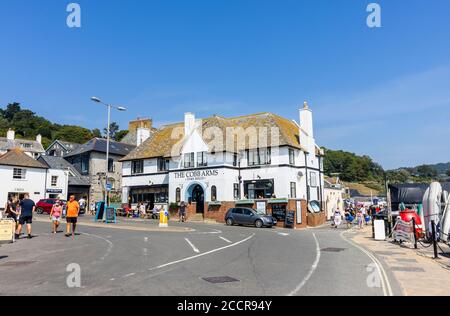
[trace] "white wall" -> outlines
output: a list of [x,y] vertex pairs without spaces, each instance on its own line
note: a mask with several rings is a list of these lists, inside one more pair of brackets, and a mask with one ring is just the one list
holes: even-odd
[[45,198],[45,189],[46,173],[46,169],[23,168],[21,169],[26,169],[26,178],[23,180],[17,180],[13,179],[13,171],[14,167],[10,166],[0,166],[0,208],[3,208],[6,203],[8,197],[8,193],[19,193],[17,194],[29,193],[30,197],[33,201],[37,202],[41,199]]
[[[47,190],[60,190],[63,192],[58,194],[61,198],[66,199],[67,199],[68,191],[68,181],[69,175],[68,171],[60,169],[49,169],[47,173],[47,180],[46,193],[45,198],[49,198],[51,194],[55,194],[56,193],[47,192]],[[52,186],[52,182],[51,181],[53,176],[57,176],[57,182],[56,186]]]
[[333,210],[338,206],[343,216],[344,212],[344,196],[345,190],[336,189],[332,188],[325,188],[324,191],[324,206],[327,218],[327,220],[329,220],[333,218],[334,214]]

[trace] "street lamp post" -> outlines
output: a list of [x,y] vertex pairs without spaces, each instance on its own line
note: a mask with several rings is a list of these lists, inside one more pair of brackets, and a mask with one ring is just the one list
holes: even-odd
[[[108,181],[109,163],[109,159],[110,139],[110,135],[111,113],[111,109],[113,108],[118,110],[119,111],[126,111],[126,108],[122,107],[114,106],[103,102],[97,97],[93,97],[90,99],[94,102],[102,104],[106,106],[108,111],[108,115],[107,136],[106,156],[106,160],[105,181],[105,197],[104,195],[105,211],[108,204]],[[104,210],[104,214],[105,216],[105,212]]]

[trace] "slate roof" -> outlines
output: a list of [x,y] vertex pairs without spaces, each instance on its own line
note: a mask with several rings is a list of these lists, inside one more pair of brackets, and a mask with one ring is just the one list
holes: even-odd
[[89,186],[90,184],[88,176],[84,176],[80,174],[76,168],[62,157],[48,156],[40,156],[37,160],[45,164],[51,169],[57,169],[68,170],[70,171],[69,178],[69,185],[80,186]]
[[[223,136],[226,141],[231,143],[224,144],[224,149],[229,148],[240,148],[251,149],[259,146],[250,142],[248,137],[244,137],[232,139],[226,138],[227,128],[237,128],[241,127],[245,130],[254,126],[259,131],[267,131],[257,136],[267,140],[267,146],[271,146],[271,128],[278,128],[279,134],[279,144],[272,144],[280,146],[289,146],[300,149],[304,149],[299,140],[299,127],[295,122],[271,113],[265,112],[251,115],[228,118],[217,116],[210,117],[202,120],[202,126],[197,128],[207,144],[211,145],[214,135],[205,135],[201,132],[209,128],[217,128],[222,131]],[[152,134],[150,138],[120,161],[127,161],[139,159],[144,159],[160,157],[172,157],[171,149],[184,138],[184,122],[170,125],[164,126]],[[268,129],[260,129],[264,127]],[[232,142],[236,143],[232,146]]]
[[30,140],[18,139],[10,140],[5,137],[0,137],[0,151],[7,151],[16,148],[22,149],[24,151],[34,153],[44,153],[45,151],[42,145],[42,144],[35,140]]
[[[76,149],[70,152],[63,157],[70,157],[90,152],[97,152],[106,153],[107,143],[107,139],[98,138],[94,138],[86,143],[81,145]],[[110,154],[121,156],[125,156],[132,152],[132,151],[136,146],[131,145],[119,142],[110,141]]]
[[47,149],[47,150],[51,147],[56,143],[58,143],[62,146],[63,146],[66,151],[69,152],[73,151],[77,149],[81,146],[81,144],[70,142],[58,140],[55,140]]
[[42,163],[32,158],[26,154],[20,149],[15,148],[0,156],[0,165],[4,165],[16,167],[36,168],[41,169],[48,169],[48,167]]

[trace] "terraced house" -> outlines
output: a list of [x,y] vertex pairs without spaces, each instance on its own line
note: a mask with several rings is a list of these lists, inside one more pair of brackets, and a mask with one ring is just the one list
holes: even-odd
[[148,202],[151,207],[170,203],[173,207],[183,201],[195,206],[195,212],[206,216],[213,206],[222,207],[229,202],[242,205],[249,205],[263,212],[270,209],[269,204],[278,205],[276,209],[287,210],[290,200],[314,201],[320,206],[323,198],[323,172],[322,161],[323,153],[314,140],[312,112],[306,102],[299,112],[300,125],[293,121],[271,113],[262,113],[231,118],[216,116],[197,121],[193,113],[186,113],[184,122],[165,126],[154,132],[151,137],[122,159],[122,193],[123,203],[134,205],[140,202]]

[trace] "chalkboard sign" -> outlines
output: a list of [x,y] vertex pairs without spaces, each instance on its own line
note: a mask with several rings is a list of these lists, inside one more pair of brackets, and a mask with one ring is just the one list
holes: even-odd
[[112,207],[108,207],[107,209],[106,207],[106,223],[116,223],[116,209]]
[[285,227],[288,228],[294,228],[295,212],[293,211],[288,211],[286,212]]
[[272,205],[272,214],[273,218],[280,222],[284,222],[286,217],[286,205]]
[[98,202],[96,205],[96,212],[95,221],[101,221],[103,220],[104,210],[105,203],[103,202]]

